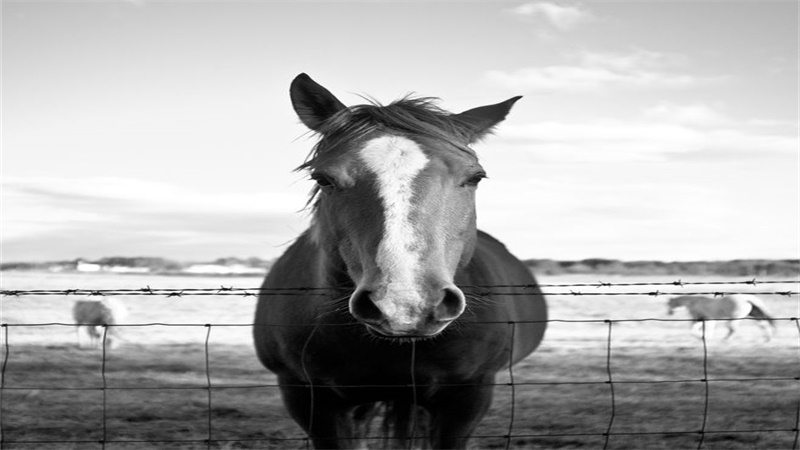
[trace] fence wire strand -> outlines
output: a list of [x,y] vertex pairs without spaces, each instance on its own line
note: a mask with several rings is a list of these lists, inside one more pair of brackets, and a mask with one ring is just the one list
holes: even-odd
[[[107,444],[127,444],[184,443],[201,444],[210,449],[212,444],[296,442],[310,448],[313,436],[252,438],[243,436],[235,439],[215,437],[212,396],[215,390],[240,389],[279,388],[279,384],[216,384],[212,381],[210,347],[212,327],[297,326],[308,327],[308,324],[162,323],[134,323],[103,325],[101,379],[101,387],[55,387],[28,385],[7,386],[8,361],[12,348],[9,342],[10,329],[18,327],[72,327],[83,324],[55,322],[37,323],[2,323],[4,357],[0,369],[0,450],[10,444],[30,445],[99,443],[104,450]],[[560,319],[541,321],[486,321],[485,324],[507,324],[510,328],[511,341],[509,355],[508,382],[478,384],[473,386],[509,386],[511,403],[506,434],[493,435],[473,435],[473,439],[502,438],[506,449],[513,447],[512,439],[595,436],[603,437],[603,448],[609,448],[611,437],[642,436],[699,435],[697,449],[704,448],[708,434],[793,433],[793,450],[800,450],[800,397],[798,395],[793,428],[718,430],[708,428],[712,383],[785,382],[800,382],[800,363],[796,377],[710,377],[707,323],[716,319],[702,320],[702,378],[625,380],[614,377],[612,350],[614,325],[631,322],[694,322],[696,319]],[[138,387],[128,386],[109,386],[107,378],[108,336],[111,327],[206,327],[203,347],[206,383],[199,385]],[[556,323],[606,323],[605,364],[606,379],[601,381],[516,381],[513,366],[515,333],[517,324]],[[136,391],[140,390],[206,390],[206,435],[204,439],[162,439],[148,440],[108,438],[108,391]],[[102,438],[98,440],[75,439],[69,440],[7,440],[7,391],[102,391]],[[517,417],[517,388],[524,386],[552,386],[609,385],[610,414],[604,433],[514,433]],[[703,416],[700,430],[614,431],[618,412],[615,385],[701,383],[703,387]],[[716,286],[735,285],[753,288],[759,285],[800,285],[800,280],[758,280],[754,278],[742,281],[681,281],[645,283],[610,283],[540,284],[542,288],[555,290],[543,292],[546,297],[619,296],[656,297],[674,295],[702,295],[715,297],[740,293],[757,295],[794,296],[800,294],[800,289],[768,291],[704,290],[687,292],[682,289],[691,286]],[[349,289],[325,287],[301,287],[273,289],[236,287],[167,289],[146,287],[136,289],[60,289],[0,290],[1,298],[36,296],[162,296],[166,298],[177,298],[193,296],[236,296],[249,297],[279,295],[283,296],[338,295]],[[426,436],[417,436],[418,391],[437,386],[471,386],[467,384],[418,384],[416,370],[416,347],[412,343],[410,359],[410,386],[413,400],[410,444]],[[529,296],[536,287],[529,285],[493,285],[489,286],[460,286],[472,296]],[[307,389],[309,402],[309,430],[313,430],[316,387],[306,365],[308,347],[321,324],[315,324],[303,346],[301,362],[306,384],[282,386]],[[608,291],[607,288],[650,288],[655,287],[671,287],[668,292],[645,290],[620,292]],[[777,321],[791,321],[798,332],[798,357],[800,361],[800,317],[777,317]],[[369,389],[398,387],[394,385],[361,385],[347,387]],[[751,317],[737,320],[756,320]],[[589,291],[576,288],[594,288]],[[329,326],[354,326],[338,324]]]

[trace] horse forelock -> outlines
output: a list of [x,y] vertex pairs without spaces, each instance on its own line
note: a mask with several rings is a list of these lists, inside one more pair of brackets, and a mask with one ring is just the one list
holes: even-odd
[[466,143],[468,136],[456,120],[452,119],[453,114],[438,107],[436,98],[423,97],[417,98],[407,97],[384,106],[376,102],[352,106],[338,112],[324,122],[316,132],[319,139],[304,162],[297,170],[311,169],[340,154],[357,146],[376,133],[394,134],[412,139],[417,136],[448,143],[457,149],[475,157],[475,153]]
[[[453,148],[477,161],[477,155],[467,144],[467,135],[457,121],[452,118],[453,114],[437,106],[438,99],[431,97],[411,97],[407,96],[388,105],[383,105],[368,99],[371,103],[352,106],[338,112],[324,122],[315,133],[319,138],[302,164],[295,171],[313,170],[349,151],[358,149],[371,138],[381,135],[389,134],[414,140],[422,137],[434,142],[441,142],[449,145],[441,147]],[[310,192],[306,207],[316,210],[320,189],[315,185]]]

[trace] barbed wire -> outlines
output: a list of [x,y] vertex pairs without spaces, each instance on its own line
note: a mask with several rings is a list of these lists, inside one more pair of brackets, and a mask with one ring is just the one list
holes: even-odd
[[[249,297],[274,295],[288,296],[326,295],[350,291],[353,287],[281,287],[275,288],[222,286],[215,288],[153,288],[149,286],[139,288],[113,289],[92,289],[78,288],[56,289],[0,289],[0,297],[15,297],[32,295],[41,296],[83,296],[94,297],[117,296],[162,296],[170,298],[189,296],[234,296]],[[679,280],[668,282],[654,282],[616,283],[599,281],[595,283],[524,284],[520,285],[506,284],[474,286],[470,285],[458,286],[472,295],[485,296],[495,295],[512,296],[521,296],[530,295],[538,288],[575,288],[592,287],[596,288],[663,286],[678,287],[712,285],[739,285],[748,286],[785,284],[800,285],[800,280],[760,280],[754,279],[739,281],[697,281],[691,282]],[[645,295],[653,297],[668,295],[700,295],[716,297],[744,293],[740,291],[727,290],[697,291],[636,291],[616,292],[594,291],[578,291],[571,289],[567,291],[545,291],[541,294],[548,296],[636,296]],[[771,295],[790,296],[800,294],[800,290],[776,290],[774,291],[745,292],[756,295]],[[520,291],[503,291],[497,289],[517,289]]]

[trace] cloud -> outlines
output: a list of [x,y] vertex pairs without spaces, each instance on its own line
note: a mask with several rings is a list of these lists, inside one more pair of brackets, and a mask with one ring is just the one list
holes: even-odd
[[[605,153],[613,150],[612,144],[597,148],[590,143],[576,142],[572,149],[583,147],[583,154],[574,153],[574,159],[562,154],[548,155],[549,160],[533,159],[530,154],[548,153],[551,149],[532,145],[495,148],[482,159],[491,177],[478,189],[478,214],[479,226],[494,234],[520,257],[584,258],[597,256],[630,259],[659,259],[672,260],[756,257],[786,257],[797,241],[797,194],[790,194],[797,181],[789,169],[777,174],[764,169],[775,165],[763,160],[738,161],[734,158],[689,164],[682,161],[666,160],[653,164],[643,164],[637,159],[605,159]],[[513,165],[499,166],[503,159],[514,161]]]
[[486,73],[486,78],[490,83],[510,89],[528,92],[598,92],[607,88],[684,88],[698,84],[698,79],[687,75],[673,75],[655,72],[643,71],[626,73],[599,67],[569,66],[548,66],[540,68],[532,67],[519,69],[512,72],[496,71],[490,71]]
[[644,117],[650,121],[661,122],[674,123],[693,126],[719,126],[732,124],[732,120],[711,106],[701,103],[686,105],[679,105],[669,102],[661,102],[654,106],[649,108],[644,111]]
[[748,121],[748,125],[760,127],[778,127],[785,128],[790,130],[796,134],[800,125],[796,120],[789,120],[767,119],[755,118]]
[[793,156],[796,152],[798,141],[796,133],[779,133],[772,130],[736,122],[708,105],[700,104],[680,105],[669,103],[661,103],[645,109],[641,118],[632,120],[606,119],[571,122],[546,121],[523,124],[502,124],[498,134],[498,139],[533,149],[536,156],[552,161],[634,162],[639,161],[662,161],[673,158],[699,158],[729,160],[735,155],[737,159],[760,158],[770,155]]
[[138,8],[142,8],[146,6],[146,4],[145,0],[123,0],[123,2],[134,6]]
[[642,49],[634,49],[627,52],[605,52],[583,51],[576,54],[573,58],[577,59],[580,64],[587,67],[592,67],[605,68],[616,72],[650,70],[684,66],[688,63],[688,58],[684,55],[676,53],[669,53],[650,51]]
[[25,260],[33,248],[45,249],[44,245],[51,245],[53,253],[79,250],[85,247],[86,252],[64,254],[65,259],[80,256],[103,256],[132,253],[174,257],[196,257],[203,254],[210,257],[232,254],[254,255],[273,250],[266,242],[278,245],[287,241],[286,236],[299,234],[304,227],[305,215],[297,213],[306,200],[302,196],[279,193],[206,193],[166,183],[120,178],[9,178],[3,180],[2,243],[6,260]]
[[201,192],[178,185],[162,182],[116,177],[62,178],[55,177],[21,178],[7,177],[3,182],[4,195],[24,196],[54,205],[59,205],[77,209],[93,209],[97,212],[123,210],[134,212],[171,212],[204,211],[220,214],[249,214],[253,211],[285,213],[299,209],[304,203],[305,199],[294,194],[270,193]]
[[596,120],[583,122],[560,122],[552,121],[503,126],[501,133],[504,140],[514,141],[519,145],[529,145],[538,157],[553,161],[613,162],[618,161],[651,161],[663,159],[667,155],[700,150],[703,144],[703,134],[690,128],[671,124],[633,123],[616,120]]
[[718,259],[752,257],[787,257],[797,245],[798,213],[797,204],[797,134],[770,127],[749,125],[749,121],[733,119],[710,105],[659,103],[634,120],[613,119],[568,121],[544,121],[500,124],[492,151],[481,153],[482,163],[491,176],[479,189],[479,225],[496,234],[511,248],[527,257],[581,258],[600,255],[631,259]]
[[684,64],[685,59],[682,55],[661,53],[642,50],[636,50],[626,53],[596,52],[583,52],[570,57],[575,61],[571,64],[519,68],[513,71],[493,70],[486,72],[484,78],[490,84],[512,90],[527,92],[560,92],[575,93],[600,92],[609,89],[681,89],[723,81],[724,77],[695,76],[682,73],[675,73],[671,69]]
[[546,24],[559,31],[571,31],[596,19],[592,13],[585,8],[579,5],[568,5],[545,2],[530,2],[518,6],[508,11],[515,16],[527,21],[539,24]]

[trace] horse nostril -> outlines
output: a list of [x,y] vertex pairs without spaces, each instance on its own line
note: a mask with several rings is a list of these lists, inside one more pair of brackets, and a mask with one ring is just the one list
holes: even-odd
[[377,323],[383,321],[383,314],[380,309],[376,306],[371,297],[371,292],[366,290],[359,290],[351,296],[350,305],[350,312],[357,320],[368,323]]
[[435,312],[436,319],[440,321],[449,321],[454,320],[460,316],[463,312],[466,304],[464,295],[461,290],[455,287],[448,287],[444,289],[444,295],[441,302],[437,306]]

